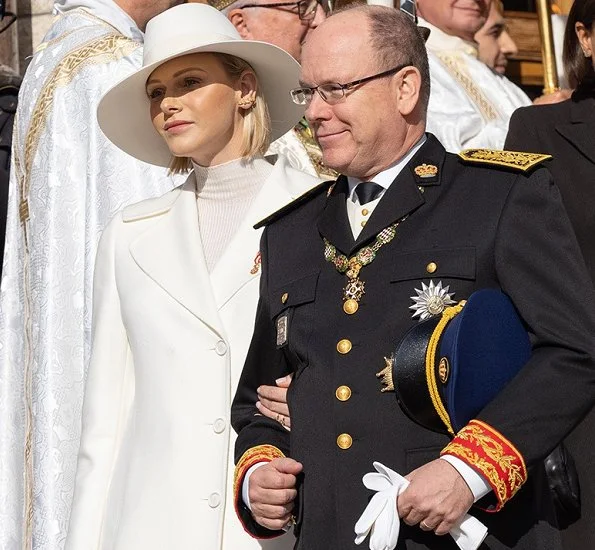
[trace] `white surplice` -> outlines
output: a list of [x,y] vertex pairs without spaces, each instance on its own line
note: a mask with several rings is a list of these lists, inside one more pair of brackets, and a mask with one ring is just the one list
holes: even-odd
[[60,1],[55,6],[60,13],[30,63],[21,88],[14,136],[6,247],[0,299],[0,483],[0,548],[10,550],[25,548],[59,550],[64,544],[74,486],[85,373],[90,347],[92,279],[97,243],[105,224],[122,206],[168,191],[175,185],[164,169],[143,164],[115,148],[101,133],[96,121],[96,107],[103,92],[142,64],[142,34],[132,19],[111,0]]
[[457,153],[465,148],[485,148],[502,149],[508,129],[509,120],[513,112],[520,107],[530,105],[531,101],[523,91],[504,76],[498,74],[478,59],[476,45],[455,36],[449,35],[425,21],[420,20],[419,25],[430,29],[430,36],[426,44],[429,58],[431,79],[431,93],[428,109],[427,130],[435,135],[449,152]]

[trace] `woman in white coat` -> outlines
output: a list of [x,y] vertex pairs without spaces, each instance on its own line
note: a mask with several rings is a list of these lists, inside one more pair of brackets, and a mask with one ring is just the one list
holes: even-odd
[[234,437],[229,420],[231,402],[252,334],[259,284],[259,232],[252,229],[254,223],[315,185],[317,181],[278,162],[273,167],[262,156],[269,142],[292,128],[303,114],[291,101],[287,91],[298,83],[299,65],[284,51],[266,43],[242,41],[231,23],[215,9],[202,4],[183,4],[156,17],[147,25],[143,68],[114,87],[103,98],[97,114],[102,129],[112,142],[138,159],[177,170],[194,168],[184,185],[165,195],[126,208],[106,227],[100,244],[95,271],[93,349],[87,380],[75,494],[66,550],[246,550],[254,548],[292,548],[293,535],[259,543],[244,532],[233,511],[232,487]]

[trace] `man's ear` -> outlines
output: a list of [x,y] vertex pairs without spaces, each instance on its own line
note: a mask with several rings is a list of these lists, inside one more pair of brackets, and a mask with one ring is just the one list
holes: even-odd
[[242,38],[243,39],[248,40],[253,39],[253,37],[248,24],[248,21],[243,10],[238,8],[231,10],[228,14],[228,18],[232,23]]
[[421,90],[421,75],[418,69],[412,66],[408,66],[402,70],[400,77],[397,81],[397,88],[398,108],[401,115],[408,116],[414,111],[420,100]]

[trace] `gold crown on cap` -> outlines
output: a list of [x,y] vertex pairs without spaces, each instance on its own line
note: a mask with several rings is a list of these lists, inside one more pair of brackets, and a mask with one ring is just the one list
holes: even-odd
[[430,165],[425,163],[415,167],[414,171],[416,175],[422,178],[427,178],[436,176],[438,172],[438,168],[434,165]]

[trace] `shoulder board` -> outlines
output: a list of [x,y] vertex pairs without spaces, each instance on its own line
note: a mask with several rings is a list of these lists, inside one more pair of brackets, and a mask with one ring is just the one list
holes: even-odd
[[329,194],[332,189],[332,185],[336,182],[334,180],[330,180],[321,183],[315,186],[286,205],[254,225],[254,229],[258,229],[274,222],[281,218],[299,206],[309,201],[323,192],[328,190]]
[[505,167],[518,171],[527,172],[536,166],[547,160],[552,159],[551,155],[521,152],[484,149],[468,149],[460,152],[458,155],[463,161],[471,163]]

